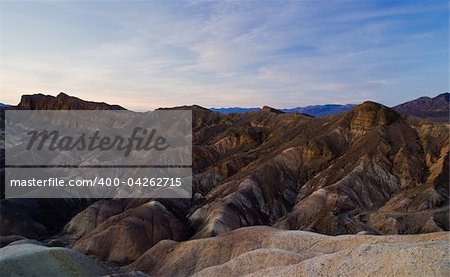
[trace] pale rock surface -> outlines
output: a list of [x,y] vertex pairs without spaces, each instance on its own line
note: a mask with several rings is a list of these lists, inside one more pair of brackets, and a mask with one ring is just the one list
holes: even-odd
[[152,276],[240,276],[248,274],[259,276],[328,276],[397,276],[402,274],[406,276],[447,276],[450,268],[449,255],[449,232],[444,232],[416,235],[390,235],[386,236],[364,235],[353,235],[329,236],[303,231],[289,231],[263,226],[257,226],[238,229],[217,237],[200,239],[182,242],[163,240],[147,251],[133,263],[122,269],[127,271],[140,270]]
[[0,249],[0,275],[3,276],[100,276],[110,274],[111,270],[88,257],[82,254],[69,249],[56,247],[52,248],[34,244],[22,244],[18,245],[9,245]]

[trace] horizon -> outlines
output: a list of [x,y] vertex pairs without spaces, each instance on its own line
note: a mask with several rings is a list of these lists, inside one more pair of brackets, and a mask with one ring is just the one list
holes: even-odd
[[[314,104],[308,104],[303,106],[285,107],[276,107],[268,105],[256,106],[249,107],[235,106],[219,106],[215,107],[199,105],[195,103],[180,105],[176,105],[162,106],[151,109],[144,110],[134,109],[129,108],[118,103],[112,103],[105,101],[95,101],[88,99],[81,98],[74,95],[71,95],[64,92],[60,92],[56,94],[48,94],[40,92],[37,92],[32,94],[22,94],[25,95],[37,95],[39,94],[47,96],[51,96],[55,97],[59,94],[63,93],[71,97],[75,97],[84,101],[93,102],[102,102],[111,105],[118,105],[131,111],[140,112],[144,112],[153,110],[159,108],[169,108],[179,106],[199,106],[203,108],[211,109],[263,109],[265,106],[279,110],[285,110],[299,108],[303,108],[319,106],[333,105],[346,106],[351,105],[356,106],[362,104],[367,101],[375,102],[385,106],[391,108],[404,103],[418,99],[419,98],[411,99],[406,101],[392,106],[389,106],[383,103],[378,102],[368,99],[362,101],[358,103],[350,103],[340,104],[336,103]],[[418,98],[426,97],[430,98],[434,98],[444,94],[448,94],[450,92],[446,91],[435,95],[427,96],[429,95],[424,95]],[[15,106],[19,104],[20,100],[15,104],[0,102],[0,104],[11,106]]]
[[0,102],[12,105],[19,102],[21,95],[39,93],[56,96],[60,91],[85,100],[117,104],[131,110],[141,111],[162,107],[196,104],[205,107],[254,108],[266,105],[280,109],[329,104],[357,104],[370,100],[391,107],[424,96],[434,97],[448,90],[448,1],[404,1],[386,2],[376,1],[290,2],[251,2],[163,1],[124,2],[0,2],[0,47],[2,95]]

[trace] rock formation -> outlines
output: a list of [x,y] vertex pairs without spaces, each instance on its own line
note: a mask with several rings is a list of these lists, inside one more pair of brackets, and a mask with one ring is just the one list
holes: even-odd
[[[124,271],[140,270],[153,276],[188,275],[196,274],[200,276],[223,275],[238,276],[246,274],[261,276],[278,274],[316,276],[338,273],[345,275],[399,274],[415,268],[423,275],[442,275],[449,264],[444,261],[448,243],[449,217],[449,125],[405,116],[395,110],[373,102],[365,102],[344,113],[324,118],[314,118],[306,115],[284,113],[269,107],[241,114],[222,114],[197,106],[176,107],[171,109],[189,109],[193,111],[193,199],[3,199],[0,203],[0,232],[2,245],[24,238],[51,241],[52,245],[67,245],[80,252],[121,267]],[[95,103],[60,94],[56,98],[42,95],[24,96],[17,109],[122,109],[102,103]],[[367,233],[387,236],[346,236],[330,237],[296,230],[333,235]],[[394,234],[432,234],[414,236],[388,236]],[[367,257],[368,266],[358,273],[365,260],[360,255]],[[279,228],[261,227],[242,228],[257,225],[265,225]]]

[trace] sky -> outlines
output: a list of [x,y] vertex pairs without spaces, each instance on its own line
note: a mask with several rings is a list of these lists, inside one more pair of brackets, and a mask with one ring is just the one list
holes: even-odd
[[391,106],[426,95],[433,96],[449,90],[449,4],[447,0],[373,1],[368,0],[342,1],[217,1],[193,0],[189,1],[82,1],[0,2],[0,103],[17,104],[23,94],[41,93],[55,95],[62,91],[83,99],[118,104],[130,109],[141,111],[162,107],[197,104],[207,107],[259,107],[266,105],[278,108],[289,108],[315,104],[338,103],[360,103],[366,100],[372,100]]

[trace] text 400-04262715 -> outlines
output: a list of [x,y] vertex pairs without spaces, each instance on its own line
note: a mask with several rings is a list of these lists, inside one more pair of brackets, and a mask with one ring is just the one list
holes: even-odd
[[142,187],[178,187],[182,185],[181,178],[177,177],[177,178],[172,177],[172,178],[165,177],[155,178],[151,178],[144,177],[140,178],[129,178],[125,181],[120,180],[119,178],[100,178],[97,183],[101,186],[112,186],[110,185],[117,186],[123,185],[125,184],[131,187],[135,186]]

